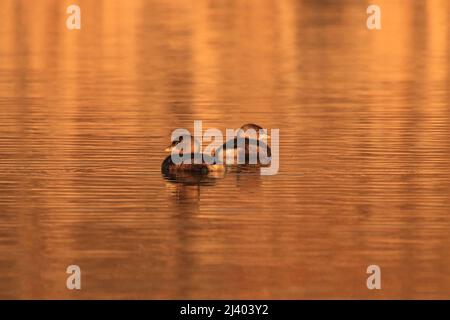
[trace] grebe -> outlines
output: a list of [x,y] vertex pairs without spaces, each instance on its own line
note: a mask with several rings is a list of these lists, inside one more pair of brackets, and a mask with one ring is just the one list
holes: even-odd
[[[222,146],[215,150],[214,155],[218,155],[218,159],[222,159],[223,164],[226,162],[226,156],[234,160],[241,158],[245,164],[262,164],[260,163],[267,164],[270,162],[271,150],[267,143],[267,139],[270,137],[266,131],[262,132],[263,128],[258,125],[250,123],[244,125],[239,129],[236,137],[225,142]],[[256,160],[256,163],[251,163],[252,158]],[[261,158],[265,158],[265,161],[261,161]]]
[[[224,166],[215,162],[213,157],[206,154],[200,153],[200,144],[196,138],[190,135],[183,135],[172,142],[170,146],[165,149],[165,151],[174,152],[172,151],[177,150],[180,157],[183,156],[183,149],[186,149],[189,144],[193,149],[187,157],[191,159],[190,163],[183,163],[177,164],[173,162],[171,153],[163,162],[161,168],[162,173],[171,173],[188,172],[196,174],[207,174],[211,172],[222,171],[224,170]],[[197,157],[201,157],[201,163],[195,163],[194,160]]]

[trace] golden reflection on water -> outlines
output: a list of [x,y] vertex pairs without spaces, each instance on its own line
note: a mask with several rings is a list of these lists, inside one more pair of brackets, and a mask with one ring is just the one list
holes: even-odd
[[[449,106],[449,20],[450,3],[446,0],[416,2],[377,0],[382,9],[382,31],[370,31],[365,28],[367,1],[123,1],[78,1],[82,11],[82,29],[73,32],[65,29],[66,8],[73,1],[41,0],[32,4],[23,0],[0,1],[0,298],[449,298],[450,281],[449,192],[450,185]],[[193,120],[203,120],[203,128],[237,128],[248,121],[270,128],[280,128],[280,174],[271,177],[236,171],[205,182],[174,183],[161,176],[160,167],[172,128],[193,129]],[[66,290],[66,266],[77,263],[82,269],[82,291]],[[366,289],[366,267],[374,263],[382,268],[382,290],[374,292]]]

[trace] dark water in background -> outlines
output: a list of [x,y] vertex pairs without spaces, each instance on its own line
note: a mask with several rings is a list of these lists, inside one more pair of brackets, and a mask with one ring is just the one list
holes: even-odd
[[[450,165],[449,122],[450,44],[449,27],[450,5],[448,1],[376,1],[382,8],[382,31],[369,31],[365,26],[367,2],[361,1],[205,1],[79,1],[82,12],[82,30],[69,32],[65,26],[67,2],[54,0],[27,1],[1,0],[0,5],[0,298],[450,298]],[[188,186],[169,182],[159,172],[172,129],[182,127],[193,130],[193,120],[203,120],[203,128],[237,128],[248,121],[280,130],[280,172],[276,177],[234,172],[204,184]],[[65,289],[67,265],[78,264],[82,271],[82,290],[75,292]],[[366,289],[366,267],[374,263],[382,268],[382,290],[376,292]]]

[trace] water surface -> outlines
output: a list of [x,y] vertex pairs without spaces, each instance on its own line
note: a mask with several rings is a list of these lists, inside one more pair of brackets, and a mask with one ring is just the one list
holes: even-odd
[[[366,26],[365,1],[124,1],[79,1],[82,12],[82,29],[74,32],[65,28],[66,1],[41,0],[31,5],[25,0],[2,0],[0,4],[0,298],[450,298],[450,142],[450,80],[449,1],[441,0],[419,2],[378,0],[382,10],[382,31],[369,31]],[[275,177],[233,170],[221,178],[185,184],[166,180],[159,171],[173,128],[193,129],[193,120],[203,120],[203,128],[237,128],[248,121],[280,130],[280,171]],[[382,268],[382,291],[369,291],[366,286],[366,268],[373,263]],[[73,263],[82,269],[82,291],[66,290],[66,268]]]

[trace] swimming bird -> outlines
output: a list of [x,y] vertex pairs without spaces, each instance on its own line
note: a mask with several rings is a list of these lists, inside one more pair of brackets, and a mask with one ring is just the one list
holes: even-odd
[[269,137],[268,132],[258,125],[250,123],[242,126],[238,131],[236,137],[225,142],[222,146],[215,150],[213,156],[217,155],[217,159],[221,159],[224,164],[227,158],[232,159],[235,164],[237,159],[238,164],[267,164],[270,162],[271,150],[267,144],[267,140]]
[[[200,144],[196,138],[190,135],[183,135],[173,141],[164,151],[170,151],[171,153],[163,162],[161,168],[162,173],[177,173],[188,172],[194,174],[207,174],[211,172],[224,171],[224,166],[216,162],[214,158],[206,154],[200,153]],[[190,159],[190,163],[181,162],[176,164],[173,160],[172,154],[178,154],[180,157]],[[191,150],[187,156],[184,155],[184,150]],[[195,163],[197,159],[201,159],[201,163]]]

